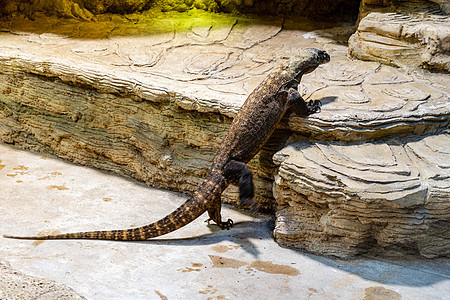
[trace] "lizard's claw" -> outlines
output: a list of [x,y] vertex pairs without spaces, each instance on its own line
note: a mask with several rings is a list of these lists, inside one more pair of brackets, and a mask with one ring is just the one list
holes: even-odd
[[229,230],[233,225],[234,224],[232,220],[230,219],[229,219],[225,222],[221,222],[221,224],[219,225],[221,229],[225,229]]
[[310,100],[307,104],[307,110],[308,115],[311,114],[322,111],[321,110],[321,106],[322,104],[320,100]]
[[[225,222],[219,222],[217,225],[222,229],[226,229],[228,230],[233,226],[234,222],[230,219],[229,219]],[[210,218],[204,221],[208,223],[209,225],[210,223],[210,221],[214,221],[214,220]]]

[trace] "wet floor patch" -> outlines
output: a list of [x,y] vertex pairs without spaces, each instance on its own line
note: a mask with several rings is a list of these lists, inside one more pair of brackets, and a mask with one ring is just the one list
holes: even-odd
[[275,264],[269,261],[265,262],[266,261],[253,261],[247,268],[247,270],[256,270],[267,273],[271,274],[275,274],[292,276],[296,276],[300,274],[300,272],[295,268],[287,265],[283,265]]
[[223,257],[221,256],[209,255],[210,258],[214,268],[230,268],[237,269],[241,267],[245,266],[248,264],[246,262],[234,259]]
[[28,167],[22,166],[24,165],[20,165],[17,167],[13,168],[14,172],[12,173],[8,173],[7,176],[12,177],[14,177],[18,175],[24,175],[29,174]]
[[362,300],[401,300],[402,296],[398,293],[394,291],[380,286],[375,286],[377,287],[370,287],[365,289],[365,296]]
[[191,266],[188,266],[184,268],[179,269],[176,271],[187,272],[200,272],[201,270],[200,268],[204,265],[200,263],[191,263]]
[[211,247],[215,252],[222,253],[229,252],[227,251],[238,249],[243,247],[240,245],[215,245]]
[[56,190],[54,189],[61,191],[65,190],[69,190],[69,188],[64,186],[52,185],[48,185],[50,186],[46,186],[46,189],[51,190]]
[[291,276],[296,276],[301,273],[295,268],[291,266],[275,264],[269,261],[254,261],[250,264],[246,262],[230,258],[223,257],[221,256],[209,255],[210,259],[213,264],[212,267],[215,268],[229,268],[238,269],[242,267],[246,267],[246,273],[252,276],[258,271],[270,274],[284,275]]

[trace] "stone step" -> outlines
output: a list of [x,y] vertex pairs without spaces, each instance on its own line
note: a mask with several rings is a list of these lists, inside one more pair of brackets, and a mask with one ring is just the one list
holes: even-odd
[[420,0],[410,0],[391,3],[385,3],[385,7],[377,7],[362,5],[361,14],[362,18],[359,23],[356,33],[349,39],[349,52],[351,56],[359,59],[379,62],[408,69],[417,68],[431,69],[446,73],[450,72],[450,58],[449,54],[450,48],[450,17],[447,10],[449,6],[448,1],[435,1],[436,3]]
[[297,117],[291,118],[289,127],[298,132],[311,132],[312,138],[323,140],[330,140],[353,141],[384,138],[391,136],[414,134],[419,135],[429,133],[434,133],[448,126],[450,118],[449,88],[432,82],[430,78],[373,62],[352,61],[346,58],[338,58],[320,68],[302,82],[302,93],[306,100],[317,99],[321,100],[323,106],[320,114],[313,115],[305,120]]
[[336,142],[299,142],[286,147],[274,156],[274,160],[280,167],[275,183],[274,194],[278,204],[275,237],[279,243],[308,250],[317,253],[345,257],[366,252],[376,248],[406,251],[417,251],[425,257],[450,256],[449,222],[450,218],[450,133],[417,138],[393,139],[387,141],[370,143],[366,142],[345,144]]

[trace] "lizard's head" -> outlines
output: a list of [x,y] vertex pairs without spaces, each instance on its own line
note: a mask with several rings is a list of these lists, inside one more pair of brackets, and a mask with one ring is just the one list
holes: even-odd
[[307,48],[301,50],[294,56],[289,59],[287,65],[291,72],[298,75],[295,77],[305,74],[309,73],[315,70],[320,64],[324,64],[330,61],[330,56],[325,51],[312,48]]

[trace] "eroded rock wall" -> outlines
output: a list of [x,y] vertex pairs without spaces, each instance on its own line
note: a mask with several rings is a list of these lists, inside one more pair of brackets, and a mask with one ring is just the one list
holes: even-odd
[[406,69],[414,69],[419,68],[430,69],[448,73],[450,69],[450,17],[446,11],[446,6],[427,1],[417,0],[419,1],[394,1],[384,2],[377,6],[373,6],[370,1],[364,1],[361,7],[360,20],[357,30],[349,40],[349,55],[358,59],[376,61]]
[[106,170],[138,179],[152,185],[188,193],[196,190],[204,177],[231,119],[223,115],[215,113],[200,113],[183,109],[175,104],[172,96],[163,93],[154,95],[156,101],[143,100],[133,94],[109,93],[90,87],[81,87],[68,85],[57,78],[50,78],[15,70],[13,66],[9,71],[2,69],[0,89],[3,93],[0,106],[1,114],[0,134],[2,142],[19,145],[33,151],[49,153],[73,162]]
[[441,134],[406,140],[394,139],[377,143],[352,143],[320,142],[316,143],[304,142],[293,144],[276,154],[275,159],[280,165],[274,192],[279,205],[277,212],[277,224],[274,235],[282,244],[315,252],[342,257],[353,256],[379,247],[382,251],[391,250],[398,253],[418,252],[425,257],[433,257],[450,255],[450,200],[449,172],[450,134]]
[[10,15],[20,13],[30,16],[37,12],[44,12],[48,14],[55,14],[60,16],[90,20],[97,14],[112,13],[127,14],[141,12],[151,8],[155,8],[164,12],[171,11],[184,12],[193,9],[198,9],[215,12],[236,13],[247,13],[269,15],[275,16],[280,15],[294,15],[300,18],[305,18],[324,21],[327,20],[354,21],[358,15],[359,0],[326,0],[322,1],[306,0],[289,0],[285,1],[263,0],[145,0],[97,0],[93,1],[83,0],[29,0],[25,1],[11,0],[2,0],[0,3],[0,15]]
[[401,70],[371,62],[341,60],[337,58],[315,71],[302,85],[301,90],[305,99],[321,99],[323,104],[322,112],[309,118],[307,122],[297,123],[298,118],[291,118],[289,125],[297,133],[308,132],[311,136],[298,135],[299,142],[291,144],[276,154],[273,159],[279,167],[274,186],[274,196],[278,204],[276,226],[274,236],[280,244],[323,254],[348,257],[367,252],[388,252],[398,255],[417,252],[426,257],[450,256],[449,220],[450,216],[450,175],[449,171],[450,151],[450,138],[448,130],[450,118],[450,100],[448,87]]
[[[254,19],[247,17],[170,12],[163,17],[150,18],[144,15],[103,17],[94,23],[51,17],[34,20],[21,16],[0,23],[0,140],[23,148],[50,153],[75,162],[133,177],[153,185],[189,193],[196,189],[208,170],[212,159],[231,120],[247,96],[267,74],[299,48],[312,47],[326,50],[331,56],[331,62],[304,77],[299,89],[305,100],[321,100],[322,112],[303,118],[294,116],[284,119],[276,133],[280,143],[292,144],[275,155],[275,162],[280,168],[274,188],[275,203],[272,194],[272,183],[278,167],[271,161],[280,144],[264,149],[249,165],[255,175],[257,201],[263,210],[277,210],[276,238],[279,243],[319,253],[347,257],[375,249],[392,249],[398,253],[418,252],[427,257],[448,256],[449,181],[447,144],[450,109],[448,78],[446,74],[416,72],[380,64],[348,59],[345,42],[353,29],[349,26],[311,30],[311,24],[298,24],[289,19],[277,18]],[[231,188],[223,195],[226,202],[237,203],[236,188]]]
[[[121,27],[106,21],[102,29],[111,35],[108,39],[92,39],[91,34],[106,35],[95,30],[91,23],[82,22],[75,32],[72,20],[63,20],[58,27],[59,34],[39,34],[17,31],[0,35],[1,42],[0,135],[2,141],[32,150],[51,153],[68,160],[130,176],[153,185],[187,193],[195,191],[206,174],[232,118],[249,93],[262,79],[266,72],[281,62],[272,55],[265,56],[261,52],[263,48],[257,45],[262,41],[279,46],[281,41],[270,40],[281,31],[281,20],[271,20],[254,28],[248,25],[248,20],[215,15],[214,21],[205,26],[204,21],[183,15],[179,21],[191,29],[173,33],[177,28],[175,16],[165,21],[174,27],[163,26],[170,32],[149,34],[146,24]],[[256,197],[262,210],[274,210],[274,200],[271,191],[272,179],[262,172],[254,177],[258,192]],[[224,195],[224,201],[236,203],[235,187],[230,187]],[[249,166],[255,171],[264,167],[257,156]],[[83,39],[65,37],[65,32],[83,35]],[[51,21],[38,29],[45,30],[54,26]],[[28,31],[35,21],[29,21],[25,27]],[[146,31],[146,35],[135,35],[138,30]],[[111,34],[112,30],[118,30],[117,35]]]

